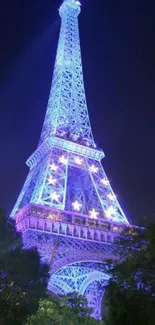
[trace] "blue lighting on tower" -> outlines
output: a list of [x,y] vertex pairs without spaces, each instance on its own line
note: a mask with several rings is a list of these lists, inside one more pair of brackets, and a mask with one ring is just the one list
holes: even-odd
[[45,118],[38,147],[26,162],[30,169],[29,173],[11,215],[16,218],[18,229],[23,231],[24,244],[28,247],[37,246],[43,261],[50,263],[50,274],[49,289],[57,294],[65,294],[72,291],[76,291],[86,296],[90,305],[93,309],[93,317],[100,318],[100,305],[103,294],[98,288],[98,282],[107,281],[107,275],[101,271],[99,263],[103,263],[104,259],[113,254],[113,243],[116,235],[128,226],[128,221],[118,202],[117,198],[112,189],[101,163],[104,154],[102,150],[96,149],[89,118],[85,93],[82,68],[78,22],[78,16],[81,10],[81,2],[74,0],[64,0],[59,10],[61,18],[61,27],[50,94]]

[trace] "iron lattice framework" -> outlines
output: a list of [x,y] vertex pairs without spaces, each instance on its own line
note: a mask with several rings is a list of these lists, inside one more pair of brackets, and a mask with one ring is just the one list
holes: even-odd
[[80,2],[73,0],[64,0],[59,10],[62,21],[51,90],[45,118],[39,144],[36,150],[27,161],[30,171],[11,215],[16,218],[17,228],[23,231],[24,244],[29,247],[37,246],[43,260],[51,264],[51,276],[48,289],[58,294],[76,291],[87,296],[90,305],[93,309],[93,317],[100,318],[100,304],[103,293],[98,288],[98,282],[107,281],[107,276],[99,266],[109,255],[113,257],[113,248],[115,237],[128,226],[128,222],[117,200],[101,164],[101,160],[104,156],[103,151],[96,149],[90,125],[86,101],[83,79],[78,24],[78,16],[80,12]]
[[62,19],[61,28],[56,59],[51,90],[48,103],[46,115],[40,140],[40,143],[46,139],[48,135],[60,133],[64,136],[64,133],[69,132],[75,140],[80,137],[84,141],[90,145],[94,145],[94,142],[90,124],[88,114],[82,72],[81,57],[79,35],[78,22],[77,18],[80,12],[80,4],[76,1],[64,1],[60,8],[59,12]]

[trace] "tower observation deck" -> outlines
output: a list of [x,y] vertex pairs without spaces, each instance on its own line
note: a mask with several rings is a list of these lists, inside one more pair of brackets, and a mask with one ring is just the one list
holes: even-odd
[[48,289],[56,294],[65,294],[69,292],[76,291],[86,296],[90,306],[93,310],[93,317],[100,318],[101,310],[100,306],[104,292],[98,289],[98,282],[107,281],[108,277],[101,268],[101,264],[108,258],[113,257],[113,244],[116,238],[126,227],[130,232],[131,228],[125,215],[121,208],[103,168],[101,162],[104,155],[103,151],[96,148],[93,136],[89,118],[84,86],[81,57],[78,21],[78,16],[81,10],[80,2],[75,0],[64,0],[60,7],[61,25],[57,51],[50,93],[45,117],[38,146],[26,162],[30,170],[26,180],[11,214],[16,219],[17,229],[22,231],[25,247],[37,247],[43,261],[50,264],[50,279]]

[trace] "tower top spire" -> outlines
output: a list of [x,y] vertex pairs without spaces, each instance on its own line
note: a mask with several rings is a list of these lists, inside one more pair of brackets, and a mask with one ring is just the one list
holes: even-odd
[[64,9],[71,8],[77,11],[77,14],[79,14],[81,10],[80,8],[81,4],[80,1],[76,0],[63,0],[62,4],[61,5],[59,10],[60,16],[61,16],[64,11],[67,11]]
[[81,5],[80,1],[76,0],[63,0],[63,3],[67,3],[71,5],[72,6],[81,6]]

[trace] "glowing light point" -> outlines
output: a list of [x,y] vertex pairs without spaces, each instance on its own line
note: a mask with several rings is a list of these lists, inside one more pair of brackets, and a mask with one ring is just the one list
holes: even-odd
[[116,197],[114,194],[110,193],[107,195],[110,200],[113,201],[117,198]]
[[57,201],[58,203],[60,195],[55,192],[54,191],[51,195],[51,199],[54,201]]
[[82,163],[82,159],[78,157],[75,157],[75,163],[79,165],[83,164]]
[[80,1],[75,1],[76,4],[81,6],[81,5]]
[[95,209],[91,209],[93,210],[89,211],[90,215],[90,217],[96,219],[98,214],[97,210],[96,212]]
[[109,217],[111,217],[114,213],[115,215],[116,210],[113,206],[110,206],[105,212],[106,216]]
[[89,169],[91,172],[96,173],[98,172],[98,167],[95,167],[93,164]]
[[50,176],[48,180],[48,184],[50,184],[54,185],[57,181],[58,180],[54,179],[50,174]]
[[58,166],[53,163],[50,165],[50,169],[56,171],[58,170]]
[[80,209],[82,205],[76,200],[76,201],[72,203],[73,209],[77,211],[80,211]]
[[110,185],[109,184],[109,180],[105,178],[101,179],[101,182],[106,186]]
[[68,160],[66,160],[68,159],[63,156],[62,155],[59,159],[59,162],[65,165],[66,165]]

